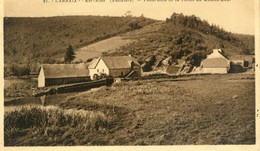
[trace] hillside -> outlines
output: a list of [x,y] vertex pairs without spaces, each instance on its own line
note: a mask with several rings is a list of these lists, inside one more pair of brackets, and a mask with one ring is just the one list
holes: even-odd
[[116,48],[120,48],[120,47],[131,43],[135,41],[134,40],[128,39],[126,39],[120,36],[115,36],[95,43],[78,49],[77,51],[76,49],[76,57],[74,61],[74,62],[78,62],[87,61],[90,59],[101,56],[103,52],[106,52],[115,50]]
[[254,36],[248,35],[238,34],[234,34],[234,36],[238,39],[239,39],[240,42],[242,42],[244,47],[243,48],[243,53],[247,55],[251,55],[255,53],[254,50],[255,49],[254,46],[255,46],[254,43]]
[[176,61],[180,59],[184,60],[189,61],[194,65],[199,66],[201,59],[205,58],[212,50],[216,48],[220,48],[224,51],[226,56],[229,57],[239,55],[245,55],[254,54],[254,36],[248,35],[244,35],[234,34],[226,31],[220,28],[216,25],[211,25],[206,21],[199,18],[195,16],[185,16],[181,14],[172,13],[174,14],[168,19],[166,19],[166,22],[157,23],[147,26],[153,26],[152,30],[144,30],[144,28],[134,31],[130,34],[124,35],[129,38],[137,39],[136,41],[128,45],[121,47],[116,51],[109,53],[103,55],[121,55],[130,54],[138,58],[139,61],[143,61],[148,58],[151,58],[151,56],[155,56],[157,62],[161,60],[165,59],[170,56]]
[[211,25],[206,21],[194,16],[185,16],[181,14],[172,13],[174,14],[164,22],[140,17],[112,17],[90,16],[77,16],[57,17],[35,18],[4,18],[4,36],[5,72],[7,76],[14,67],[13,63],[28,65],[31,71],[37,72],[38,68],[41,63],[59,63],[63,62],[63,57],[66,49],[70,44],[76,51],[77,61],[84,60],[101,55],[131,55],[137,58],[141,63],[152,57],[156,58],[155,64],[167,58],[172,57],[175,62],[178,60],[189,61],[192,65],[198,66],[201,60],[215,48],[219,48],[223,49],[227,57],[248,54],[254,54],[254,36],[234,34],[226,31],[220,28],[216,25]]
[[5,66],[15,63],[22,64],[58,63],[63,61],[62,59],[66,49],[70,44],[75,49],[80,48],[98,41],[123,33],[140,28],[156,21],[142,17],[129,17],[85,16],[68,16],[64,17],[24,18],[4,17],[4,56]]

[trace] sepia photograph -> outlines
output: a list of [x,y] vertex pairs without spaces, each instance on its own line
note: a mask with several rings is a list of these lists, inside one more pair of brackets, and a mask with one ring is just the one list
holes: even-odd
[[2,134],[3,140],[2,144],[4,148],[16,147],[91,146],[160,146],[205,146],[240,145],[253,147],[256,151],[260,150],[257,144],[257,121],[259,110],[257,103],[257,80],[259,41],[259,1],[253,0],[99,0],[3,0],[3,54],[3,77]]

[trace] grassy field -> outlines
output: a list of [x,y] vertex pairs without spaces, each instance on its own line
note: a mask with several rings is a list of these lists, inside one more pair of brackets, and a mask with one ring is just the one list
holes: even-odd
[[86,61],[91,58],[100,57],[104,51],[105,52],[112,51],[118,48],[127,44],[129,44],[135,40],[126,39],[122,37],[118,36],[114,36],[116,37],[109,38],[98,42],[81,48],[76,51],[76,57],[74,61],[80,61],[78,60]]
[[[15,111],[10,111],[5,113],[5,146],[22,145],[125,145],[162,145],[219,144],[255,144],[255,82],[254,75],[238,74],[230,74],[228,75],[214,75],[185,77],[176,79],[160,79],[154,80],[132,81],[117,83],[109,87],[102,87],[94,91],[89,91],[76,94],[69,97],[62,102],[58,104],[57,114],[52,110],[51,118],[58,122],[54,122],[47,118],[43,118],[47,113],[45,108],[32,108]],[[25,120],[33,120],[41,119],[41,123],[50,123],[48,124],[27,124],[25,127],[18,123],[31,123]],[[86,121],[89,121],[90,126],[82,128]],[[88,116],[81,116],[81,112],[87,112]],[[64,120],[65,118],[73,118],[77,120]],[[72,110],[76,113],[71,114],[66,114]],[[90,118],[90,111],[95,118]],[[31,112],[36,112],[39,114],[31,114]],[[72,121],[78,123],[73,125],[73,122],[67,122]]]

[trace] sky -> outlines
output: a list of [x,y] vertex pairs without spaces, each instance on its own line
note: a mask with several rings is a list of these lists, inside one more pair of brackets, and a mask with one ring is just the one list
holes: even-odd
[[[60,0],[49,0],[49,3],[44,3],[43,0],[4,0],[4,16],[13,17],[39,17],[77,15],[89,15],[112,16],[122,16],[129,10],[133,16],[141,16],[142,14],[146,17],[160,20],[164,20],[172,15],[173,12],[182,13],[185,15],[195,15],[211,23],[218,25],[226,30],[234,33],[249,34],[253,35],[254,31],[255,9],[254,0],[165,0],[168,2],[162,2],[162,0],[124,0],[126,1],[131,1],[133,2],[111,2],[114,0],[93,0],[90,2],[84,2],[92,0],[72,0],[78,2],[59,2]],[[106,1],[104,2],[93,2],[95,1]],[[116,0],[119,1],[124,1],[122,0]]]

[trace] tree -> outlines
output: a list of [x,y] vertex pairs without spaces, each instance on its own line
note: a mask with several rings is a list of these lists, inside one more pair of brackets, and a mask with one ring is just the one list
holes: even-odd
[[131,30],[133,30],[141,28],[142,26],[141,27],[137,21],[133,21],[128,24]]
[[67,63],[71,63],[71,60],[72,62],[75,58],[75,54],[73,49],[71,45],[70,44],[66,50],[66,52],[64,58],[64,62]]
[[19,78],[23,76],[28,76],[30,73],[30,69],[27,65],[21,64],[22,65],[13,64],[11,67],[11,71],[15,77],[16,76],[19,77]]

